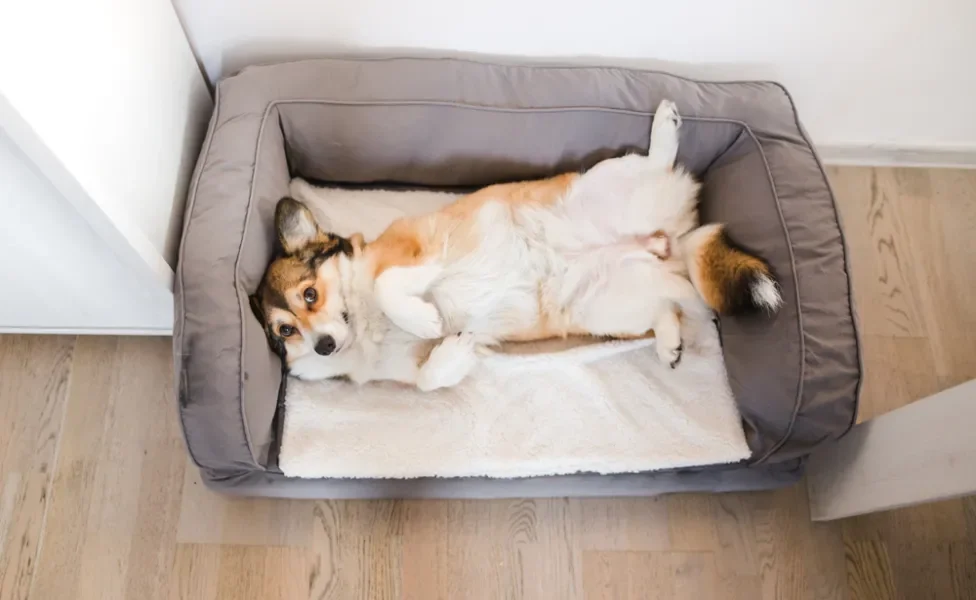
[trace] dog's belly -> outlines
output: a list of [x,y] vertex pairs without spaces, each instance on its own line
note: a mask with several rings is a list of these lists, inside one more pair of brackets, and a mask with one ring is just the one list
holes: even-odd
[[507,339],[511,333],[534,327],[539,320],[539,303],[541,286],[544,280],[544,268],[540,268],[538,258],[522,254],[501,262],[498,256],[489,257],[476,268],[452,269],[431,289],[431,296],[445,322],[445,330],[451,332],[469,332],[500,340]]
[[[444,319],[446,332],[468,332],[483,335],[486,340],[509,341],[527,341],[593,333],[587,325],[595,308],[632,313],[651,291],[648,271],[658,259],[635,242],[633,235],[604,237],[595,246],[581,247],[575,229],[587,230],[586,224],[568,221],[552,213],[550,208],[535,207],[521,211],[500,211],[496,205],[488,204],[478,213],[480,238],[474,250],[446,265],[444,273],[430,290],[430,297]],[[555,227],[561,235],[552,235]]]
[[473,249],[444,266],[443,274],[430,290],[430,296],[445,322],[447,332],[468,332],[482,335],[487,339],[504,340],[514,333],[535,327],[540,317],[539,311],[541,290],[550,268],[547,252],[532,240],[531,232],[512,221],[512,213],[505,207],[495,203],[488,203],[478,211],[478,240]]

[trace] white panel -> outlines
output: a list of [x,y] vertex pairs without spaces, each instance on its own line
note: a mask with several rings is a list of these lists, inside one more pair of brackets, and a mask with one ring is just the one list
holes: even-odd
[[165,333],[172,328],[172,294],[163,286],[144,285],[144,279],[133,276],[129,267],[124,266],[73,208],[35,168],[0,129],[0,282],[0,331],[71,331],[106,330]]
[[807,471],[811,518],[816,521],[830,520],[962,496],[976,494],[976,438],[973,434],[973,425],[976,420],[976,379],[856,425],[849,435],[815,452],[809,460]]
[[[4,3],[0,12],[0,94],[15,115],[0,113],[1,123],[17,143],[64,193],[62,177],[48,174],[49,166],[34,153],[35,145],[51,155],[73,181],[150,265],[161,258],[174,265],[186,186],[211,106],[209,93],[169,0],[33,0]],[[79,203],[72,193],[67,195],[68,202]],[[26,139],[25,129],[38,139]],[[27,128],[11,122],[20,118]]]
[[788,86],[815,143],[836,148],[906,148],[963,152],[976,151],[976,113],[972,108],[976,90],[976,34],[976,3],[972,0],[934,0],[922,3],[909,0],[823,0],[815,2],[760,0],[685,2],[637,0],[606,0],[599,2],[576,0],[290,0],[241,2],[234,0],[174,0],[191,42],[212,81],[250,63],[354,49],[412,48],[545,57],[612,57],[596,61],[660,67],[661,61],[711,65],[664,65],[677,72],[712,78],[777,79]]

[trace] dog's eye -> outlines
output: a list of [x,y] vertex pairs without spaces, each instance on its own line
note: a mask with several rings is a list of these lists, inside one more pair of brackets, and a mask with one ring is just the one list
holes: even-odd
[[279,333],[281,337],[289,337],[295,333],[295,328],[289,325],[281,325],[279,329]]
[[317,299],[317,291],[312,287],[308,287],[310,288],[306,288],[303,294],[303,297],[306,303],[310,304],[314,303]]

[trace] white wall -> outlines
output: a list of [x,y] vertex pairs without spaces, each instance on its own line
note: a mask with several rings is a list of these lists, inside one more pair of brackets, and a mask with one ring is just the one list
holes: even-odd
[[0,332],[76,332],[167,333],[172,327],[173,310],[171,293],[162,286],[146,285],[125,266],[53,186],[18,149],[9,137],[0,129],[0,286]]
[[817,145],[837,150],[871,148],[976,153],[976,0],[834,0],[808,1],[758,0],[683,2],[656,0],[471,0],[280,0],[274,1],[174,0],[193,46],[212,81],[249,63],[309,56],[350,49],[416,48],[544,57],[593,56],[638,59],[652,67],[663,61],[699,64],[670,67],[692,77],[778,79],[793,92],[805,124]]
[[137,255],[165,287],[171,284],[187,183],[212,106],[207,87],[169,0],[27,0],[4,3],[0,12],[0,126],[109,243],[119,257],[128,252]]

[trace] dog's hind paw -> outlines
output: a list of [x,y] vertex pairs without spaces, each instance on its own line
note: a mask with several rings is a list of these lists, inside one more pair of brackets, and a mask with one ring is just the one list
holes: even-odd
[[654,117],[656,119],[661,119],[663,125],[665,122],[675,129],[681,128],[682,121],[675,102],[664,98],[659,104]]
[[681,360],[683,355],[683,343],[679,341],[678,346],[670,346],[666,344],[662,344],[658,339],[657,350],[658,356],[664,363],[669,365],[673,370],[677,367]]
[[648,156],[651,165],[656,168],[672,169],[676,159],[679,142],[679,131],[682,121],[674,102],[666,99],[661,101],[654,115],[651,128]]

